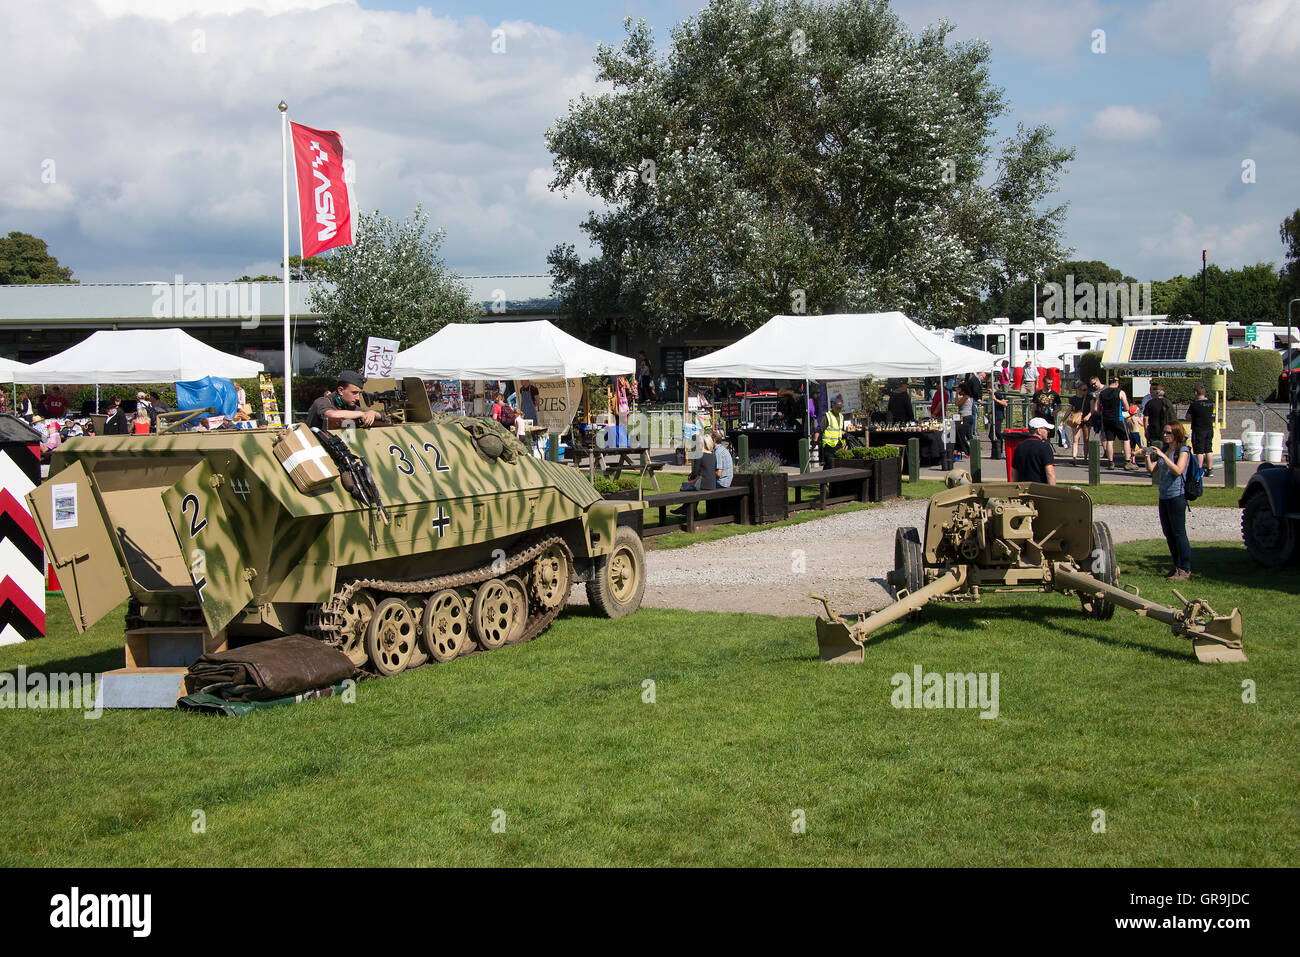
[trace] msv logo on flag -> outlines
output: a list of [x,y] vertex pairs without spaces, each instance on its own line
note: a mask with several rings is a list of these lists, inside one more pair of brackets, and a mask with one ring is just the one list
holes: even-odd
[[345,148],[339,134],[333,131],[314,129],[290,122],[294,152],[299,197],[300,229],[303,258],[310,257],[331,248],[352,244],[353,203],[345,170]]

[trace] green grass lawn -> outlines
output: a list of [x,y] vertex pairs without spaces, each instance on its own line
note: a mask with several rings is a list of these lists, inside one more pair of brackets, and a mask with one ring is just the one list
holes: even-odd
[[[1243,605],[1249,664],[1204,666],[1166,628],[1121,612],[1108,624],[1083,620],[1076,601],[1054,596],[994,596],[978,607],[936,607],[921,625],[895,625],[881,633],[861,667],[818,662],[812,619],[645,610],[613,623],[573,608],[534,643],[358,685],[356,703],[325,699],[230,720],[169,711],[107,713],[95,721],[71,711],[0,710],[0,863],[7,865],[1049,865],[1295,865],[1300,862],[1300,779],[1295,761],[1300,709],[1294,572],[1262,573],[1236,544],[1194,545],[1198,576],[1187,593],[1209,598],[1222,612]],[[120,618],[73,638],[60,598],[50,596],[52,637],[0,650],[0,670],[99,671],[121,662]],[[928,671],[997,672],[1001,715],[985,721],[973,710],[894,710],[890,677],[920,664]],[[1152,597],[1167,596],[1163,541],[1120,546],[1125,580]],[[1242,703],[1242,680],[1256,682],[1259,703]],[[791,833],[795,810],[806,813],[807,833]],[[656,704],[642,702],[645,680],[656,682]],[[1106,812],[1106,833],[1093,833],[1094,810]],[[206,814],[206,834],[192,833],[194,811]],[[504,812],[504,834],[491,830],[497,809]]]

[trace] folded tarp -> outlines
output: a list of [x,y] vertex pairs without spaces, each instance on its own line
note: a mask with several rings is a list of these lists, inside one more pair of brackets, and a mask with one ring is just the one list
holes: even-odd
[[177,706],[181,709],[230,716],[243,716],[256,710],[295,704],[307,700],[319,698],[327,698],[342,694],[348,688],[345,681],[328,687],[315,689],[295,695],[256,701],[232,701],[205,693],[187,695],[178,699]]
[[228,701],[263,701],[295,695],[333,685],[356,674],[356,668],[342,651],[304,635],[291,635],[204,655],[191,664],[185,677],[185,689],[191,695],[202,693]]

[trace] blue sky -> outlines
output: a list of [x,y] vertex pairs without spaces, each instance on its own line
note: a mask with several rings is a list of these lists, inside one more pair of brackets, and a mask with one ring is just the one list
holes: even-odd
[[[11,11],[0,43],[1,119],[8,134],[0,165],[0,230],[35,232],[82,281],[142,281],[181,274],[190,280],[218,280],[273,269],[280,253],[278,99],[287,98],[296,121],[342,131],[356,159],[360,203],[400,218],[420,202],[447,231],[443,251],[449,264],[469,275],[545,272],[545,253],[558,242],[583,243],[578,227],[591,201],[552,195],[544,133],[574,95],[595,90],[590,59],[596,42],[618,43],[624,16],[645,17],[662,43],[674,23],[700,9],[700,2],[414,3],[337,0],[46,0]],[[1202,247],[1224,268],[1282,259],[1277,224],[1300,204],[1300,108],[1295,81],[1300,65],[1300,0],[1154,0],[1108,3],[1097,0],[898,0],[892,7],[915,31],[942,16],[955,24],[957,39],[980,38],[992,44],[993,77],[1011,104],[1001,132],[1020,122],[1051,124],[1059,142],[1078,149],[1057,198],[1070,204],[1065,239],[1079,258],[1104,260],[1145,281],[1198,270]],[[491,54],[491,30],[507,28],[507,55]],[[1105,30],[1105,53],[1093,52],[1093,30]],[[1255,183],[1241,182],[1246,160],[1254,161]]]

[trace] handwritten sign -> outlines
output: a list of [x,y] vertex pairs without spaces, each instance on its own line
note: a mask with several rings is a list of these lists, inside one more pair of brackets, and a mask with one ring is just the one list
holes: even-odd
[[568,430],[575,411],[582,398],[583,390],[582,380],[577,378],[572,379],[538,380],[533,382],[538,391],[535,403],[538,424],[551,433],[562,433]]
[[395,359],[396,355],[399,350],[399,340],[394,340],[372,336],[367,341],[363,377],[367,379],[374,378],[392,378]]

